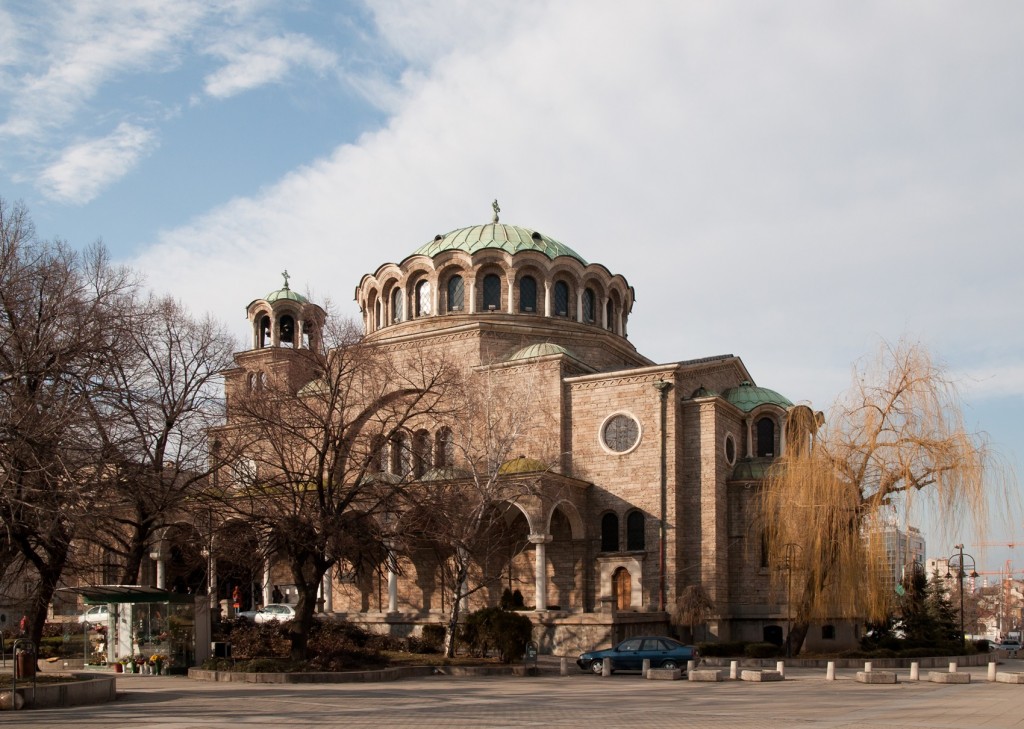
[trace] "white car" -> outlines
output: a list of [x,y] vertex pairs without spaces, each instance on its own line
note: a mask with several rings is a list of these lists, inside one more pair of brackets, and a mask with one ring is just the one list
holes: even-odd
[[78,623],[99,624],[107,624],[109,617],[109,612],[107,604],[90,606],[83,615],[79,616]]
[[237,614],[238,617],[247,619],[257,623],[263,623],[275,620],[282,622],[294,619],[296,613],[292,605],[272,603],[256,610],[248,611],[242,611]]

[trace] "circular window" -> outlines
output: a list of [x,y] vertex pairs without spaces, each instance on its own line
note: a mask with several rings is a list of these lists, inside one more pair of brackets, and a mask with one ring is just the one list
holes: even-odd
[[641,431],[639,422],[631,415],[624,413],[615,413],[608,417],[603,423],[600,434],[601,445],[607,450],[617,454],[626,453],[634,449],[639,444]]
[[736,451],[735,440],[731,434],[727,434],[725,437],[724,444],[725,457],[727,462],[730,466],[735,464],[736,458]]

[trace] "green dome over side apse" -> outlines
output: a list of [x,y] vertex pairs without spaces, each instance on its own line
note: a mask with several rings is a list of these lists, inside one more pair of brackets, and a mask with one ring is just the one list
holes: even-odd
[[569,247],[558,241],[533,230],[516,226],[498,223],[492,223],[453,230],[445,235],[437,235],[434,239],[415,250],[412,254],[433,257],[445,251],[460,250],[471,254],[483,249],[499,249],[513,255],[521,251],[538,251],[553,260],[559,256],[570,256],[586,266],[587,261]]
[[722,393],[722,397],[744,412],[750,412],[760,405],[773,404],[783,408],[792,407],[793,403],[780,394],[770,389],[756,386],[748,381],[744,381],[739,386],[729,389]]

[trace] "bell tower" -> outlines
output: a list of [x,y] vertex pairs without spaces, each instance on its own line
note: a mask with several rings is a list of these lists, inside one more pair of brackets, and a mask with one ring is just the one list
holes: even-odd
[[288,282],[290,277],[286,269],[282,274],[284,280],[282,289],[270,292],[262,299],[256,299],[247,306],[247,314],[251,327],[251,349],[256,350],[270,347],[319,350],[322,343],[321,332],[326,316],[322,308],[309,302],[305,297],[291,290]]

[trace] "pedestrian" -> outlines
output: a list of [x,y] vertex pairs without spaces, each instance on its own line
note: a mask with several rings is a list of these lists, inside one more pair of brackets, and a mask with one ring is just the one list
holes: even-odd
[[19,623],[19,627],[22,638],[27,635],[28,626],[28,622],[27,615],[23,615]]
[[232,599],[235,610],[241,609],[242,595],[240,587],[236,585],[232,592]]

